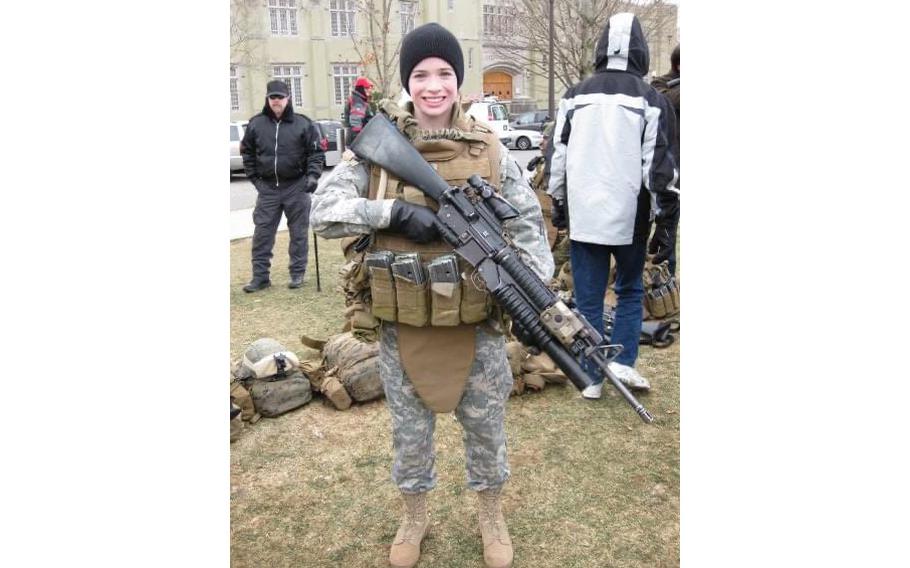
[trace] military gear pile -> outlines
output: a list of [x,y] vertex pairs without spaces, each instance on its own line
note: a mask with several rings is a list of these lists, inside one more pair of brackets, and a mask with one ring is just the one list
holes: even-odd
[[[664,261],[655,265],[650,257],[646,262],[643,273],[643,283],[644,291],[642,315],[643,323],[639,344],[661,348],[670,346],[676,339],[672,334],[680,329],[678,320],[651,322],[647,320],[663,320],[678,315],[680,311],[679,288],[675,278],[669,271],[669,261]],[[607,337],[611,336],[615,308],[617,304],[617,298],[613,286],[615,282],[615,261],[611,258],[610,275],[604,301],[604,332]],[[573,294],[573,281],[571,269],[571,263],[567,261],[562,266],[557,275],[550,284],[551,289],[557,292],[564,301],[570,302]],[[517,395],[524,389],[518,386],[519,381],[516,373]]]
[[325,372],[326,377],[336,378],[353,400],[359,402],[365,402],[382,397],[384,392],[382,383],[379,376],[378,352],[379,348],[377,343],[365,343],[357,340],[350,331],[330,337],[323,349]]
[[234,402],[232,397],[230,407],[231,416],[230,419],[230,442],[234,442],[238,438],[243,427],[243,424],[241,416],[241,408],[236,404]]
[[[679,286],[675,278],[669,271],[669,261],[664,261],[654,265],[649,257],[645,264],[642,277],[644,290],[643,305],[643,320],[669,318],[680,314],[680,303]],[[557,275],[550,284],[551,288],[560,293],[564,300],[571,298],[574,287],[570,262],[565,262]],[[616,298],[613,286],[615,279],[615,261],[611,258],[610,276],[604,304],[614,309],[616,303]]]
[[308,379],[301,372],[297,371],[291,375],[277,380],[270,380],[254,379],[249,389],[256,408],[261,415],[267,417],[275,417],[302,406],[312,399],[311,385]]
[[243,385],[239,379],[232,377],[230,391],[231,402],[237,404],[241,410],[241,419],[248,422],[253,423],[257,422],[261,417],[256,411],[252,398],[249,392]]
[[269,338],[262,338],[253,342],[235,366],[232,374],[237,384],[232,383],[232,395],[241,407],[242,412],[249,416],[250,411],[246,396],[247,392],[252,402],[253,416],[248,419],[253,422],[256,416],[274,417],[304,405],[312,399],[311,385],[308,379],[299,369],[299,361],[296,355],[276,340]]
[[568,380],[564,373],[557,367],[546,353],[541,353],[533,356],[520,341],[513,340],[506,343],[506,351],[514,382],[511,395],[520,395],[527,391],[537,392],[541,390],[548,384],[565,384]]
[[365,342],[357,338],[352,331],[331,336],[327,341],[316,340],[305,336],[301,336],[301,342],[311,348],[301,364],[302,368],[310,378],[314,390],[320,392],[337,410],[347,410],[353,401],[364,402],[376,399],[384,396],[383,386],[379,376],[378,342]]
[[643,275],[643,282],[645,291],[644,300],[644,306],[653,319],[663,319],[678,314],[680,310],[679,291],[675,278],[669,271],[669,261],[664,261],[654,265],[649,259],[645,264]]

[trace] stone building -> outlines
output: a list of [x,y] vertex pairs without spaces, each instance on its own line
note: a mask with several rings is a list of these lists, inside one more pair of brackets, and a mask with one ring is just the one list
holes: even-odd
[[[264,102],[265,84],[273,77],[285,80],[290,88],[295,109],[313,118],[339,118],[353,82],[364,72],[375,81],[373,61],[382,57],[381,49],[372,49],[367,44],[382,34],[370,35],[370,29],[378,29],[375,17],[382,18],[381,7],[389,5],[386,60],[394,62],[389,95],[400,91],[396,53],[402,34],[423,23],[435,21],[452,31],[462,44],[465,58],[465,75],[461,93],[470,97],[493,93],[515,110],[548,107],[547,79],[528,70],[519,58],[504,57],[497,47],[507,42],[520,40],[516,16],[522,8],[523,0],[231,0],[230,91],[231,121],[244,120],[260,111]],[[675,6],[658,3],[672,12],[672,19],[651,31],[652,70],[666,73],[670,53],[677,40]],[[565,90],[557,83],[557,99]],[[576,0],[583,3],[599,0]]]

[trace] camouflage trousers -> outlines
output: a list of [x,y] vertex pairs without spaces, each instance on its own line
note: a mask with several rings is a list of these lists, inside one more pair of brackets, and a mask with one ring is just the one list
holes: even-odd
[[[455,415],[462,427],[465,451],[468,489],[478,491],[500,487],[508,480],[510,473],[507,456],[504,420],[505,405],[514,383],[506,355],[504,338],[477,327],[475,343],[475,356],[464,393],[455,411]],[[381,378],[384,386],[387,405],[391,414],[394,457],[392,469],[392,480],[403,493],[425,492],[436,486],[435,454],[433,443],[436,414],[424,405],[400,364],[397,325],[383,322],[381,329],[379,354]]]
[[554,263],[554,273],[553,278],[557,277],[564,263],[569,262],[570,258],[569,249],[570,251],[570,240],[568,234],[568,229],[557,231],[557,236],[552,246],[551,251],[553,255]]

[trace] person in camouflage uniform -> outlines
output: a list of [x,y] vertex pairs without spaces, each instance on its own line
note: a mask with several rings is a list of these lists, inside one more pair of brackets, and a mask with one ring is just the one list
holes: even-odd
[[[413,567],[420,557],[420,543],[429,527],[425,494],[436,486],[435,455],[432,440],[438,406],[418,378],[421,373],[409,372],[404,341],[415,333],[433,335],[433,330],[462,330],[470,333],[467,355],[473,354],[471,362],[461,361],[467,377],[453,404],[456,417],[463,428],[468,488],[478,493],[478,508],[486,565],[498,568],[512,566],[512,544],[501,512],[500,492],[510,476],[504,427],[505,405],[513,384],[500,322],[490,314],[485,321],[454,327],[415,327],[394,321],[383,321],[380,327],[380,372],[391,417],[394,458],[391,477],[403,495],[405,514],[390,551],[390,564],[399,567]],[[403,39],[400,57],[401,81],[413,99],[404,110],[387,103],[384,108],[420,152],[425,141],[443,137],[473,151],[483,148],[482,153],[472,155],[476,163],[491,162],[491,179],[487,179],[521,214],[503,225],[527,265],[545,280],[551,276],[553,267],[540,207],[516,163],[489,128],[462,114],[458,91],[464,76],[463,52],[454,35],[434,22],[416,28]],[[379,199],[374,196],[375,168],[348,153],[314,194],[311,222],[316,233],[325,238],[338,238],[372,232],[374,240],[389,231],[405,235],[416,251],[425,242],[439,242],[430,208],[407,202],[407,198]],[[448,344],[431,342],[420,349],[424,356],[444,358],[452,348]]]
[[558,227],[553,223],[553,216],[552,198],[547,194],[550,172],[550,166],[553,153],[552,138],[555,122],[551,121],[543,128],[540,148],[541,154],[530,161],[527,166],[528,171],[532,171],[531,186],[539,201],[547,227],[547,234],[554,261],[554,269],[553,278],[557,277],[563,264],[569,261],[569,246],[568,231],[566,224],[557,219]]

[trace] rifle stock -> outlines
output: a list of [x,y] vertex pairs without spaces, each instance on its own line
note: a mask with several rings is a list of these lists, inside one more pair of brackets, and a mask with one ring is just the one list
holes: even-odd
[[502,221],[518,216],[518,211],[494,191],[477,175],[471,176],[463,187],[450,187],[391,122],[381,113],[371,119],[351,145],[352,151],[361,158],[378,165],[433,198],[439,205],[436,221],[441,236],[474,268],[493,297],[513,321],[513,332],[525,345],[545,351],[579,391],[594,383],[585,368],[596,369],[607,379],[646,423],[652,423],[653,417],[608,368],[608,364],[621,349],[606,344],[601,336],[577,310],[566,305],[520,258],[519,251],[503,237]]

